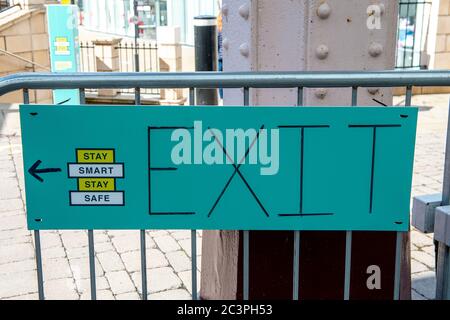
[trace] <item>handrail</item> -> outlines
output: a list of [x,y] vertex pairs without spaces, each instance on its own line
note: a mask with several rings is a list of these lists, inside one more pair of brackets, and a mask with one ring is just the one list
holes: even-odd
[[38,63],[22,57],[6,50],[0,49],[0,53],[3,53],[17,59],[27,63],[29,63],[47,71],[51,71],[51,69]]
[[119,72],[91,73],[20,73],[6,76],[0,79],[0,95],[20,89],[61,89],[94,88],[187,88],[191,87],[202,88],[240,88],[244,87],[253,88],[280,88],[303,87],[367,87],[428,86],[450,86],[450,70],[422,71],[392,71],[356,72],[352,71],[346,72],[197,72],[193,72],[123,73]]

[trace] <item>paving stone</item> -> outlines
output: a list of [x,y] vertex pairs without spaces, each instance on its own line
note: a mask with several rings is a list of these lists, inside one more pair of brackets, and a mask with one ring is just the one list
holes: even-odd
[[413,274],[416,273],[427,271],[430,269],[425,265],[420,262],[413,259],[411,259],[411,271]]
[[68,248],[73,248],[84,247],[88,245],[88,237],[86,232],[82,231],[61,231],[61,238],[65,247]]
[[136,291],[132,291],[134,292],[122,293],[124,294],[119,294],[115,296],[116,300],[139,300],[141,299],[139,295]]
[[[189,271],[185,271],[178,273],[179,278],[182,280],[184,286],[188,291],[191,295],[192,291],[192,275],[191,270],[187,270]],[[197,272],[197,291],[199,292],[200,290],[201,276],[200,272]]]
[[[125,265],[128,272],[133,272],[141,270],[141,255],[140,251],[132,251],[121,254],[121,257]],[[151,250],[147,250],[147,269],[151,269],[170,265],[162,252],[159,250],[153,249],[149,249]]]
[[108,251],[101,253],[97,254],[97,258],[98,258],[105,272],[117,271],[126,269],[118,253],[114,251]]
[[179,272],[191,269],[191,259],[187,256],[185,252],[181,250],[173,252],[171,252],[167,253],[166,256],[169,261],[170,265],[173,267],[176,272]]
[[164,230],[149,230],[148,232],[149,234],[152,238],[162,236],[168,235],[169,234],[168,231]]
[[[24,209],[23,202],[19,197],[12,199],[1,199],[1,196],[0,199],[0,212],[11,211],[19,210],[23,210]],[[10,181],[10,179],[7,180]]]
[[432,246],[425,246],[421,248],[422,251],[434,257],[435,255],[435,247],[434,245]]
[[59,247],[53,247],[45,249],[42,250],[42,256],[46,258],[66,258],[66,253],[63,247],[61,246]]
[[31,233],[29,230],[23,229],[14,229],[16,230],[11,230],[1,231],[0,234],[0,240],[2,240],[14,238],[14,239],[22,237],[26,237],[31,235]]
[[88,251],[88,247],[83,247],[71,248],[65,247],[66,253],[68,258],[71,259],[75,259],[84,257],[88,257],[89,252]]
[[[189,239],[184,239],[186,240],[181,240],[178,242],[189,257],[191,257],[191,240]],[[201,254],[202,246],[201,241],[197,241],[197,255]]]
[[21,197],[20,191],[18,185],[17,179],[13,178],[5,178],[7,179],[2,179],[2,184],[0,184],[0,199],[17,199]]
[[153,239],[156,243],[159,248],[165,253],[169,252],[174,251],[180,250],[180,247],[175,239],[169,235],[164,235],[166,236],[162,236],[154,237]]
[[67,259],[65,258],[59,258],[49,259],[43,258],[43,269],[44,281],[52,280],[57,279],[68,278],[72,277],[72,272]]
[[[69,259],[69,263],[73,273],[77,277],[81,279],[86,279],[90,277],[89,261],[89,257],[80,257],[82,258]],[[96,277],[99,277],[104,275],[104,271],[101,265],[98,260],[97,258],[95,261],[95,269]]]
[[[108,289],[104,290],[97,290],[96,295],[96,299],[99,300],[115,300],[114,296],[110,290]],[[80,297],[80,300],[91,300],[91,296],[90,292],[83,292]]]
[[0,274],[0,298],[5,298],[18,296],[32,293],[37,292],[37,283],[36,272],[32,271],[26,271],[19,274]]
[[415,290],[411,290],[411,299],[414,300],[429,300],[418,293]]
[[0,231],[3,230],[10,230],[15,229],[26,228],[26,221],[25,216],[21,215],[12,215],[14,216],[4,217],[0,218]]
[[191,296],[189,292],[184,289],[174,289],[176,290],[171,290],[155,293],[153,293],[149,295],[149,299],[156,300],[191,300]]
[[139,239],[139,234],[137,233],[135,234],[129,234],[125,236],[113,236],[111,240],[114,246],[120,254],[125,252],[138,250],[140,248]]
[[8,274],[21,273],[27,271],[31,271],[36,269],[36,264],[35,259],[25,259],[27,260],[23,260],[9,263],[1,264],[0,265],[0,274]]
[[116,271],[112,272],[109,272],[105,273],[105,275],[110,285],[113,294],[117,295],[122,293],[126,293],[137,290],[136,289],[132,280],[131,281],[130,277],[126,271]]
[[34,258],[34,249],[31,243],[26,243],[22,244],[18,244],[7,246],[0,246],[0,264],[18,261]]
[[432,239],[431,239],[422,233],[418,232],[420,231],[412,230],[411,233],[411,240],[416,246],[420,248],[425,246],[429,246],[433,244],[433,243]]
[[412,275],[412,288],[420,294],[428,299],[434,299],[435,297],[436,284],[435,273],[430,271],[420,273]]
[[[148,293],[157,292],[173,289],[181,288],[182,283],[179,277],[174,273],[172,268],[168,267],[162,267],[148,270]],[[132,276],[133,281],[138,289],[138,292],[141,293],[141,272],[134,272]]]
[[9,246],[17,244],[32,243],[32,239],[31,235],[25,235],[21,237],[16,237],[4,239],[0,239],[0,246]]
[[96,253],[100,253],[110,251],[114,251],[115,249],[112,244],[111,242],[104,242],[100,243],[95,243],[95,247],[94,245],[95,251]]
[[45,249],[49,248],[58,247],[62,247],[62,244],[60,236],[58,233],[45,231],[41,231],[40,233],[41,243],[41,248]]
[[423,251],[412,251],[411,255],[413,259],[414,259],[420,262],[428,267],[428,268],[433,269],[435,266],[435,259],[433,254],[433,256]]
[[27,294],[14,297],[2,299],[5,300],[38,300],[39,298],[38,293],[30,293],[32,294]]
[[[81,279],[76,276],[75,275],[74,281],[75,279],[75,284],[78,291],[81,295],[83,299],[83,296],[88,296],[90,300],[90,279]],[[111,289],[110,288],[110,287],[106,277],[102,276],[103,277],[96,277],[96,282],[97,294],[99,291]]]
[[23,210],[21,209],[16,209],[18,210],[6,211],[0,211],[0,218],[4,218],[7,217],[19,215],[21,216],[25,216],[25,214]]
[[189,230],[177,230],[175,231],[170,233],[172,237],[173,237],[177,240],[190,239],[191,235],[191,231]]
[[78,300],[80,295],[76,292],[76,288],[74,283],[73,278],[65,278],[63,279],[57,279],[44,282],[45,289],[44,293],[45,295],[45,299],[50,300]]

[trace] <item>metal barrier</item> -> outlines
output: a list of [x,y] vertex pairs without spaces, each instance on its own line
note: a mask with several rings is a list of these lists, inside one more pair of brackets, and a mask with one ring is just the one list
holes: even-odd
[[[335,88],[352,87],[351,106],[357,106],[358,87],[406,87],[405,106],[411,106],[412,86],[450,86],[450,71],[382,71],[378,72],[284,72],[232,73],[208,72],[186,73],[76,73],[68,74],[32,73],[11,75],[0,79],[0,95],[17,90],[23,90],[23,97],[25,105],[29,103],[29,89],[80,89],[80,102],[85,103],[84,94],[86,88],[137,88],[136,105],[140,101],[139,88],[189,88],[189,105],[195,105],[195,88],[243,88],[243,105],[247,107],[250,103],[250,88],[297,88],[297,106],[303,106],[303,98],[304,88],[330,87]],[[249,300],[249,231],[243,230],[243,300]],[[293,292],[293,299],[298,300],[299,277],[300,231],[294,231]],[[402,232],[397,232],[395,264],[394,289],[394,300],[399,299],[400,283],[400,262],[403,249],[402,240]],[[347,231],[345,253],[345,274],[344,299],[349,300],[350,293],[351,240],[353,231]],[[40,231],[34,230],[39,298],[44,299],[43,275],[40,242]],[[88,230],[91,295],[91,299],[96,299],[94,236],[93,230]],[[196,230],[191,230],[192,272],[192,296],[194,300],[198,299],[197,288],[197,264],[196,255],[197,241]],[[145,230],[140,230],[142,281],[142,299],[147,300],[147,287],[145,235]]]
[[[139,70],[143,72],[159,72],[159,64],[158,47],[156,43],[152,42],[145,42],[134,44],[134,43],[123,40],[113,47],[118,50],[118,66],[120,72],[134,72],[136,67],[135,53],[137,53],[139,57]],[[96,47],[103,47],[109,45],[97,44],[93,42],[82,41],[80,44],[80,70],[83,72],[97,72],[97,66]],[[156,95],[160,93],[158,89],[145,89],[140,92],[143,94],[149,94]],[[135,89],[123,88],[118,92],[123,93],[133,93]],[[86,91],[96,92],[96,88],[90,88]]]

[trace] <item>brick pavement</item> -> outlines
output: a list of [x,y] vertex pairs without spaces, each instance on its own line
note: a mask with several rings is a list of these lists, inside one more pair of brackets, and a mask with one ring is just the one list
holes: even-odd
[[[22,155],[17,106],[0,106],[0,285],[0,299],[37,299],[37,289],[33,237],[26,227]],[[90,299],[90,294],[87,237],[86,231],[46,231],[41,234],[46,299]],[[139,236],[139,231],[95,231],[96,268],[98,299],[139,299],[141,294]],[[154,231],[148,230],[147,236],[148,276],[149,299],[191,299],[190,231],[169,230],[165,231]],[[441,192],[448,99],[446,95],[414,96],[413,104],[426,107],[420,112],[419,119],[412,195]],[[424,235],[414,230],[411,234],[412,238],[412,257],[413,299],[433,299],[435,287],[434,268],[434,250],[431,235]],[[200,273],[201,257],[201,232],[198,232],[198,244],[197,259]],[[401,102],[402,97],[396,97],[395,102]]]

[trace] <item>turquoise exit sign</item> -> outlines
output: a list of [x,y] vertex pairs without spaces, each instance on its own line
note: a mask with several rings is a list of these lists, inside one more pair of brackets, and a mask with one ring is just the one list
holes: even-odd
[[20,109],[22,126],[28,220],[29,229],[233,229],[256,230],[373,230],[406,231],[409,227],[409,207],[417,113],[417,108],[285,107],[214,107],[47,106],[22,105]]

